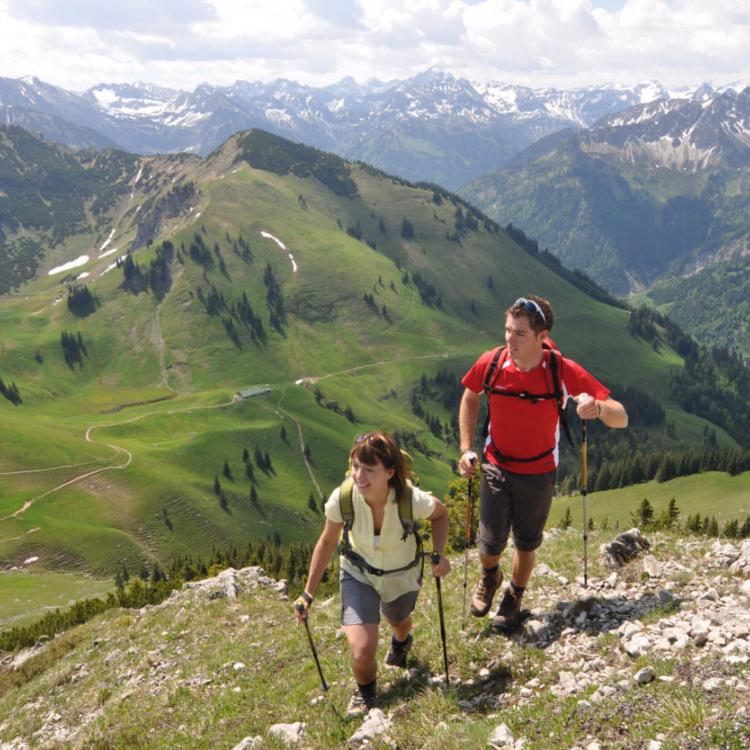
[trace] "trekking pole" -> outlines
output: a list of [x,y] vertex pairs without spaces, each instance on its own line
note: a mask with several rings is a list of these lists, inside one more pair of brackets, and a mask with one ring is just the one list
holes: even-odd
[[[305,627],[309,643],[316,666],[320,677],[322,690],[326,692],[329,688],[325,680],[314,643],[312,637],[307,618],[306,616],[303,620]],[[299,603],[300,604],[295,604],[295,608],[298,612],[303,613],[305,609],[303,604]]]
[[[468,552],[473,524],[474,503],[473,484],[473,477],[468,477],[467,496],[466,521],[464,561],[463,598],[462,611],[461,630],[464,630],[467,603],[468,567]],[[469,459],[472,466],[476,461],[476,457]]]
[[[446,688],[450,685],[449,681],[448,662],[445,625],[442,598],[441,581],[439,576],[434,576],[436,584],[437,597],[443,654]],[[434,551],[431,553],[431,560],[432,564],[437,564],[440,560],[440,554]]]
[[[581,420],[582,428],[582,432],[581,436],[582,442],[582,485],[583,523],[584,566],[584,588],[588,587],[588,576],[587,572],[588,564],[588,523],[587,502],[588,488],[587,465],[587,420]],[[591,398],[588,394],[584,393],[579,396],[579,402],[584,403]]]

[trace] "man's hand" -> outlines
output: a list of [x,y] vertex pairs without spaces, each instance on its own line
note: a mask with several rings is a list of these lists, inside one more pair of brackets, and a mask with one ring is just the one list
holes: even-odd
[[467,476],[471,477],[475,475],[478,456],[473,450],[465,450],[461,455],[459,462],[459,469],[461,476],[467,477]]
[[585,420],[597,419],[601,413],[601,403],[586,393],[581,393],[576,399],[577,404],[576,411],[579,418]]

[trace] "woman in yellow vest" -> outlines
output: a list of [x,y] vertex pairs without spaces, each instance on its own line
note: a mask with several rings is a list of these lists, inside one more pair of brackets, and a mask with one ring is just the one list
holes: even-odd
[[306,619],[315,591],[341,538],[340,577],[342,621],[351,652],[351,664],[357,687],[347,709],[350,716],[365,714],[375,703],[377,666],[376,655],[381,611],[392,630],[392,640],[384,662],[387,667],[404,668],[413,640],[412,617],[422,580],[422,548],[405,517],[404,502],[410,500],[412,521],[423,519],[431,521],[433,551],[440,554],[438,561],[432,564],[432,575],[444,577],[450,570],[450,562],[443,556],[448,530],[448,518],[445,505],[432,495],[412,485],[408,480],[403,456],[394,439],[387,433],[380,431],[358,437],[350,453],[351,481],[334,490],[325,506],[326,523],[312,554],[306,587],[294,607],[299,622]]

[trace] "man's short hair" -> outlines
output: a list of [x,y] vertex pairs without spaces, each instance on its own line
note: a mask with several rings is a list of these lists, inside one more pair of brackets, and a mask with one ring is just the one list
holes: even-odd
[[549,301],[537,295],[527,295],[516,300],[505,312],[514,317],[527,316],[530,326],[535,333],[539,333],[544,330],[551,331],[554,323],[554,315]]

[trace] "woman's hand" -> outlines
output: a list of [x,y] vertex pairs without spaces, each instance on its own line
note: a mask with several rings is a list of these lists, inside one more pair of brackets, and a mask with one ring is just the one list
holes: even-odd
[[298,624],[303,622],[307,619],[309,610],[313,600],[313,597],[303,591],[301,595],[297,599],[294,604],[294,611]]
[[445,557],[434,552],[431,557],[433,577],[442,577],[448,574],[451,569],[450,561]]

